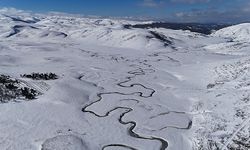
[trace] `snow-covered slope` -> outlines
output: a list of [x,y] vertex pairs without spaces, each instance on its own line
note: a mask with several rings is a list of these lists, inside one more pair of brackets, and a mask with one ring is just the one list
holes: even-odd
[[206,46],[205,49],[209,50],[213,52],[224,54],[241,55],[248,55],[250,54],[248,50],[249,49],[250,41],[250,23],[246,23],[242,24],[236,25],[219,30],[212,34],[212,36],[228,39],[224,42],[222,42],[218,44],[211,44]]
[[[219,31],[212,35],[204,35],[187,31],[158,28],[141,29],[129,28],[123,28],[127,24],[142,24],[147,22],[132,21],[115,19],[91,18],[68,15],[48,14],[34,14],[13,9],[2,9],[0,13],[0,138],[0,149],[7,150],[62,150],[105,150],[109,149],[116,150],[125,149],[138,150],[207,150],[228,149],[247,150],[249,146],[249,123],[250,119],[249,83],[250,57],[248,52],[250,45],[247,39],[240,38],[245,34],[249,27],[245,25],[233,26]],[[226,33],[229,29],[236,34]],[[228,38],[238,39],[233,41]]]
[[[48,16],[43,15],[39,15],[32,17],[27,17],[27,15],[16,15],[8,16],[5,11],[0,17],[1,24],[0,27],[0,37],[5,38],[29,38],[36,39],[34,38],[45,39],[65,39],[63,38],[78,40],[84,42],[95,44],[96,43],[107,46],[129,48],[138,49],[146,49],[150,50],[155,49],[160,49],[166,47],[167,44],[175,44],[175,39],[170,35],[172,34],[162,36],[157,30],[152,31],[141,29],[127,29],[123,26],[127,24],[132,24],[149,23],[147,22],[139,22],[123,20],[101,19],[80,18],[67,16],[48,15]],[[193,37],[197,37],[197,34],[189,32],[186,32],[185,34]],[[175,35],[176,34],[183,34],[182,32],[176,31]]]
[[216,32],[215,33],[214,35],[222,37],[226,37],[231,38],[234,40],[240,41],[244,41],[249,42],[250,40],[250,23],[244,23],[242,24],[236,25],[222,29]]

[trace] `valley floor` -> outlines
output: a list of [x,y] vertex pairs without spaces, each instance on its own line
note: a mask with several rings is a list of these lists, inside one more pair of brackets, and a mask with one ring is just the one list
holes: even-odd
[[[148,30],[171,37],[172,43],[161,47],[156,43],[156,39],[148,45],[143,44],[138,48],[131,48],[135,43],[126,44],[118,46],[98,39],[78,39],[74,37],[66,37],[56,34],[51,37],[42,38],[32,37],[28,29],[24,29],[12,37],[1,38],[0,45],[0,74],[8,75],[18,80],[25,86],[33,88],[40,93],[36,99],[30,101],[18,99],[0,104],[0,149],[13,150],[21,149],[30,150],[40,149],[45,150],[60,150],[64,148],[70,150],[124,149],[139,150],[184,150],[193,149],[198,150],[233,149],[246,150],[250,148],[250,96],[249,91],[250,79],[249,75],[250,63],[250,58],[246,49],[250,48],[250,44],[246,42],[231,41],[227,38],[211,35],[207,36],[189,32],[160,29],[143,29],[143,32]],[[19,75],[37,72],[43,73],[52,72],[58,75],[58,80],[32,80]],[[139,28],[132,32],[142,32]],[[115,35],[104,38],[107,40]],[[103,33],[99,32],[100,39]]]

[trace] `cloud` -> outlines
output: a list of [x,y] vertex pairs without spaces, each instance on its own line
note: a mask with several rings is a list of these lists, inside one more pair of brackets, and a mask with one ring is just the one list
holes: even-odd
[[0,7],[0,12],[3,13],[20,13],[25,12],[23,10],[19,10],[15,8],[9,7],[2,7],[1,9]]
[[211,1],[209,0],[171,0],[171,2],[178,3],[189,3],[191,4],[196,3],[206,3]]
[[142,4],[141,5],[141,6],[148,7],[158,7],[163,5],[164,3],[164,1],[163,0],[159,1],[153,0],[143,0]]
[[[163,19],[169,22],[190,22],[211,23],[233,23],[250,22],[250,1],[246,0],[235,0],[234,2],[230,2],[226,0],[217,0],[217,1],[211,0],[165,0],[165,2],[163,9],[166,9],[165,5],[166,6],[168,6],[166,2],[167,1],[171,3],[181,3],[177,5],[179,5],[186,6],[184,5],[189,5],[195,3],[209,3],[206,8],[193,7],[193,9],[189,10],[182,10],[184,11],[178,10],[174,11],[171,13],[166,13],[164,17],[163,15],[157,19],[163,20],[161,19]],[[219,1],[224,4],[225,4],[224,7],[218,6],[216,5],[218,1]],[[158,1],[154,0],[154,3]],[[160,3],[155,3],[158,4]]]
[[249,1],[246,5],[245,4],[243,8],[242,11],[246,12],[250,12],[250,2]]
[[[170,1],[168,0],[143,0],[143,3],[142,1],[141,6],[150,7],[158,7],[163,5],[168,1]],[[196,3],[206,3],[212,1],[210,0],[170,0],[171,1],[169,2],[176,3],[187,3],[191,4]]]
[[193,22],[212,23],[234,23],[249,22],[250,20],[250,14],[249,16],[250,11],[249,7],[242,7],[240,8],[236,8],[234,9],[221,11],[216,9],[199,10],[195,10],[187,12],[178,12],[169,17],[170,20],[176,22]]
[[186,3],[190,4],[199,3],[207,3],[211,1],[212,0],[169,0],[171,1],[167,0],[143,0],[141,4],[139,5],[145,7],[150,7],[152,8],[164,6],[167,2],[176,3]]

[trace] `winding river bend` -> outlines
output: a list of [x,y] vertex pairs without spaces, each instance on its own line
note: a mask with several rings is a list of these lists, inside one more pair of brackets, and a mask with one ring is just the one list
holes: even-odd
[[[131,88],[135,86],[140,86],[151,93],[148,95],[144,95],[144,93],[142,92],[136,92],[125,94],[127,93],[117,92],[112,92],[98,93],[97,95],[98,99],[82,108],[83,113],[90,113],[97,117],[103,118],[104,117],[108,117],[113,111],[118,110],[123,110],[124,112],[120,114],[118,120],[121,124],[126,125],[131,125],[128,129],[128,135],[134,138],[136,138],[146,140],[157,141],[161,143],[160,150],[166,150],[168,147],[168,141],[164,139],[159,137],[149,136],[143,136],[135,132],[134,130],[138,124],[134,121],[124,121],[123,119],[125,115],[133,111],[133,109],[129,107],[116,107],[108,111],[103,115],[98,114],[94,111],[88,109],[89,107],[102,101],[104,95],[114,95],[112,94],[120,95],[125,96],[123,95],[130,96],[137,96],[143,98],[148,98],[153,97],[154,93],[156,92],[154,89],[147,87],[142,84],[138,83],[131,84],[127,84],[132,81],[135,77],[145,75],[148,73],[152,73],[156,71],[152,69],[144,69],[140,68],[132,71],[127,72],[131,76],[129,76],[123,81],[116,84],[118,86],[124,88]],[[127,145],[121,144],[114,144],[116,143],[112,144],[106,145],[102,147],[102,150],[104,150],[109,147],[121,147],[132,150],[137,150],[137,149]],[[192,121],[190,121],[188,127],[184,128],[167,126],[168,127],[164,127],[164,129],[167,128],[186,129],[190,129],[192,125]],[[135,99],[118,99],[118,101],[122,101],[129,100],[139,103],[139,100]],[[174,112],[177,113],[184,113],[182,112]]]

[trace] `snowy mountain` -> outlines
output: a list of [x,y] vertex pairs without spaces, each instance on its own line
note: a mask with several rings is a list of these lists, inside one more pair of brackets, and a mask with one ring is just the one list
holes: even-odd
[[244,23],[242,24],[241,24],[225,28],[220,30],[215,33],[216,36],[218,36],[232,38],[234,40],[240,41],[244,41],[249,42],[250,40],[250,36],[249,38],[250,32],[250,23]]
[[[123,20],[101,19],[97,19],[85,18],[85,19],[67,16],[62,16],[52,15],[44,16],[38,15],[33,17],[26,14],[14,16],[16,15],[8,16],[6,12],[1,15],[0,19],[2,23],[0,29],[1,27],[0,37],[5,38],[35,38],[44,39],[48,38],[57,39],[62,39],[64,38],[77,40],[82,41],[93,44],[97,42],[102,45],[108,46],[128,48],[139,49],[158,49],[166,47],[168,45],[173,44],[176,42],[182,41],[182,39],[177,39],[184,35],[187,36],[197,37],[200,35],[197,33],[193,33],[187,30],[189,28],[184,28],[184,25],[180,26],[179,29],[184,29],[185,32],[178,30],[170,30],[168,31],[174,33],[167,35],[163,35],[163,32],[168,30],[166,30],[163,31],[162,28],[152,28],[148,30],[137,28],[136,29],[137,25],[145,25],[152,22],[140,22]],[[128,25],[136,28],[128,29]]]
[[249,93],[250,82],[249,73],[250,68],[249,41],[249,24],[243,24],[225,28],[208,35],[187,30],[183,24],[176,30],[159,27],[136,28],[140,25],[153,24],[153,22],[134,21],[118,19],[90,18],[70,15],[46,14],[35,14],[13,9],[2,9],[0,13],[0,112],[0,149],[17,150],[21,149],[30,150],[40,149],[45,150],[105,150],[109,149],[118,150],[122,149],[141,150],[199,150],[234,149],[245,150],[249,149],[250,114],[249,109],[250,104]]
[[211,34],[212,32],[226,27],[230,25],[226,24],[208,24],[190,23],[176,23],[158,22],[153,22],[149,23],[141,23],[133,25],[125,25],[125,27],[130,28],[140,28],[144,29],[149,28],[161,28],[177,30],[187,30],[193,32],[197,32],[203,34]]

